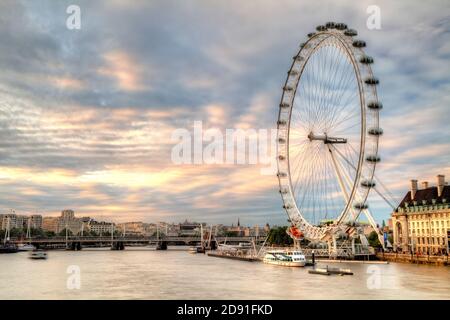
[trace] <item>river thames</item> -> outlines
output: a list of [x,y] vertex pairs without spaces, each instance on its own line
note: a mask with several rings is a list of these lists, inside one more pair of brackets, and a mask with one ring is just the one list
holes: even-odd
[[[340,263],[327,265],[352,268],[354,276],[325,276],[308,274],[308,268],[291,268],[211,257],[201,254],[190,254],[177,248],[170,248],[166,251],[158,251],[142,248],[128,248],[124,251],[113,251],[105,249],[85,249],[81,251],[48,251],[48,260],[30,260],[26,252],[0,255],[0,299],[450,299],[450,268],[420,265],[400,264],[396,263],[384,264]],[[70,285],[74,275],[69,272],[79,269],[79,289]]]

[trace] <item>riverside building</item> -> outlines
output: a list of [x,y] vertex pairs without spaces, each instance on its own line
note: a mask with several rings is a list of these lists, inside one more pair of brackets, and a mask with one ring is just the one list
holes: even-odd
[[80,234],[82,230],[87,228],[90,223],[91,218],[87,217],[77,218],[73,210],[62,210],[60,217],[44,217],[41,224],[44,231],[48,231],[53,232],[58,234],[66,229],[70,231],[74,235]]
[[120,233],[120,230],[115,230],[115,226],[114,223],[102,221],[98,222],[99,221],[91,221],[89,225],[89,230],[92,232],[96,233],[97,235],[110,234],[114,231],[119,231]]
[[33,215],[29,216],[25,215],[18,215],[14,213],[9,214],[0,214],[0,229],[5,231],[8,227],[8,223],[10,229],[16,228],[21,229],[26,229],[29,225],[31,228],[38,229],[42,227],[42,215]]
[[437,175],[437,186],[429,186],[428,182],[423,182],[419,190],[417,180],[411,180],[411,186],[410,190],[404,197],[400,204],[392,214],[392,220],[394,248],[397,252],[434,255],[439,254],[449,254],[450,220],[450,188],[445,181],[445,175]]

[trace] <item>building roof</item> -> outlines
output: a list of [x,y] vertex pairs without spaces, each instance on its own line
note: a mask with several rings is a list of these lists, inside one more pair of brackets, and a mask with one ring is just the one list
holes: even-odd
[[426,188],[426,189],[417,190],[415,196],[414,200],[411,199],[411,191],[408,191],[403,199],[400,203],[397,209],[401,207],[405,207],[405,203],[408,203],[408,205],[411,205],[413,201],[417,201],[417,205],[422,205],[425,199],[427,205],[432,203],[432,199],[436,200],[436,203],[442,203],[445,198],[447,203],[450,201],[450,186],[444,184],[442,195],[438,198],[438,188],[435,186]]

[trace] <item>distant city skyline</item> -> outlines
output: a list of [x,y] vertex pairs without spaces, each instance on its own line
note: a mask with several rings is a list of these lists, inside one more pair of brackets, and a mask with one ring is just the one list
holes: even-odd
[[[0,214],[13,209],[19,214],[39,213],[45,216],[58,216],[63,209],[73,209],[78,216],[90,216],[113,221],[182,221],[186,219],[210,223],[227,223],[240,220],[242,224],[287,224],[287,217],[282,207],[276,176],[260,174],[261,165],[176,165],[170,162],[171,134],[176,128],[192,129],[194,121],[202,121],[207,128],[275,128],[279,102],[288,67],[299,45],[316,26],[330,20],[348,23],[368,45],[368,53],[375,58],[374,71],[380,80],[379,97],[384,106],[380,121],[384,134],[380,141],[381,162],[375,173],[400,201],[409,188],[409,179],[418,179],[434,186],[437,174],[450,175],[450,76],[448,72],[450,34],[449,1],[439,1],[425,7],[421,1],[395,2],[377,1],[381,11],[381,30],[369,30],[366,26],[368,1],[312,2],[288,1],[201,1],[187,2],[161,1],[127,3],[120,1],[101,2],[77,1],[82,11],[81,30],[66,29],[66,8],[71,1],[29,1],[0,3],[0,187]],[[387,220],[393,210],[373,191],[368,201],[377,221]]]
[[[84,218],[89,218],[96,221],[101,222],[108,222],[121,224],[124,223],[141,223],[139,222],[150,224],[166,223],[171,224],[194,223],[206,223],[206,221],[191,219],[188,217],[175,220],[127,220],[126,216],[120,216],[121,219],[118,220],[113,218],[104,220],[100,219],[94,215],[81,215],[77,213],[77,211],[70,208],[66,208],[55,214],[47,214],[43,212],[37,212],[33,213],[25,212],[17,212],[12,209],[5,211],[0,212],[0,217],[5,215],[9,215],[14,214],[18,216],[30,217],[35,216],[41,216],[44,218],[60,218],[64,211],[73,211],[75,218],[79,219]],[[245,225],[249,226],[258,225],[262,226],[268,223],[267,222],[263,222],[251,224],[241,223],[239,216],[236,221],[230,221],[226,223],[217,223],[231,226],[236,225]]]

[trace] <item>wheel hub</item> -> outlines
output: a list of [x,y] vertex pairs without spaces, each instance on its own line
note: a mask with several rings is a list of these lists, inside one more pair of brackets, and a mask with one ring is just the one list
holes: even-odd
[[318,141],[323,141],[325,145],[326,144],[342,144],[347,143],[347,139],[343,138],[335,137],[330,137],[325,133],[322,135],[316,135],[312,132],[311,131],[308,135],[308,139],[311,141],[317,140]]

